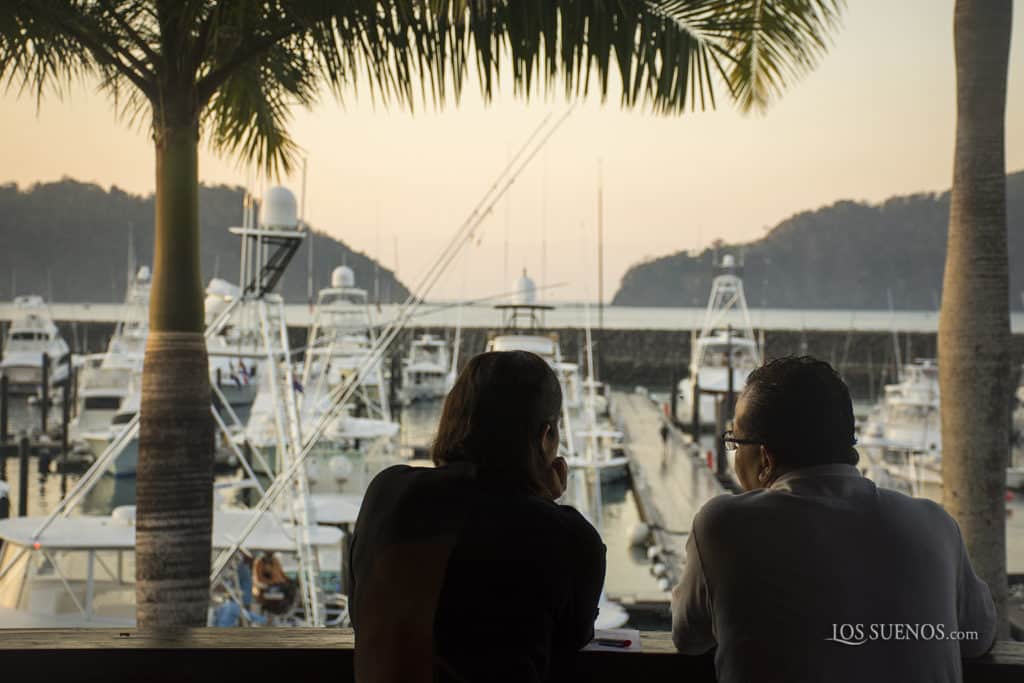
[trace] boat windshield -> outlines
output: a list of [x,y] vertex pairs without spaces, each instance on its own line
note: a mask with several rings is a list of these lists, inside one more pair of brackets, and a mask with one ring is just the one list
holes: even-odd
[[84,408],[90,410],[116,410],[120,407],[121,399],[117,396],[89,396],[84,399]]
[[113,425],[121,425],[128,424],[135,416],[135,412],[126,412],[117,414],[112,418],[111,423]]
[[428,345],[414,345],[411,349],[411,363],[416,364],[432,365],[439,366],[443,365],[443,359],[441,347],[435,344]]
[[11,333],[11,341],[46,341],[48,337],[47,333],[41,332],[17,331]]
[[[716,343],[705,344],[699,363],[699,367],[727,367],[730,345],[724,342]],[[735,341],[731,344],[732,362],[733,368],[756,368],[756,360],[752,350],[749,346]]]

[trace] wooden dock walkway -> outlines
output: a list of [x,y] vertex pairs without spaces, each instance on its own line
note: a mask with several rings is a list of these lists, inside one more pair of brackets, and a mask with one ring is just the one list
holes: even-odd
[[[726,492],[709,468],[690,437],[674,427],[645,394],[618,392],[612,394],[613,419],[626,436],[626,451],[629,458],[635,496],[643,519],[651,527],[654,542],[662,548],[670,586],[675,585],[681,577],[687,535],[691,527],[693,517],[706,500]],[[666,448],[660,433],[662,424],[669,426],[670,434]]]

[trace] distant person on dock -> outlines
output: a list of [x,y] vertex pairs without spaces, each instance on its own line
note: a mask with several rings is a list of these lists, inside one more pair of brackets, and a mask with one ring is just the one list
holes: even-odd
[[[853,409],[847,386],[828,364],[805,356],[775,360],[752,372],[736,406],[735,431],[723,435],[728,449],[735,450],[735,470],[746,493],[715,497],[696,514],[688,541],[683,579],[673,592],[673,639],[680,652],[702,654],[717,645],[715,661],[719,681],[961,681],[961,657],[977,657],[989,650],[996,636],[996,614],[989,587],[975,575],[955,521],[937,503],[878,488],[856,469]],[[967,639],[953,639],[967,631]]]
[[483,353],[469,360],[447,397],[431,452],[436,468],[394,466],[378,474],[367,490],[352,537],[348,583],[349,609],[356,635],[355,674],[360,683],[384,681],[558,681],[569,675],[577,651],[591,639],[605,570],[605,548],[595,528],[572,507],[555,504],[566,488],[567,462],[558,455],[562,395],[557,376],[543,359],[525,351]]
[[671,432],[669,426],[663,421],[659,430],[659,434],[663,445],[662,456],[662,467],[666,467],[668,464],[670,449],[670,436]]

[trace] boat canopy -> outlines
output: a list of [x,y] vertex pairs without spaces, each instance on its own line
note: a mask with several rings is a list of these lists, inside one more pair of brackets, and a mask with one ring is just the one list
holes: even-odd
[[[14,518],[0,521],[0,539],[8,543],[39,549],[68,551],[105,550],[133,550],[135,546],[135,527],[110,516],[80,516],[55,519],[39,538],[32,537],[46,518],[37,516]],[[246,540],[244,547],[251,551],[290,552],[295,551],[297,530],[291,523],[278,521],[272,514],[264,513],[259,523]],[[214,511],[212,547],[217,550],[230,548],[256,512],[248,510]],[[311,545],[332,546],[340,543],[342,533],[338,529],[317,526],[310,529]]]

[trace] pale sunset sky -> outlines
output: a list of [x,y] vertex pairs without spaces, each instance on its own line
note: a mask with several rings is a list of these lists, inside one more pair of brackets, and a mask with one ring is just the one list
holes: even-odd
[[[955,82],[952,34],[953,0],[848,0],[844,23],[818,69],[794,85],[765,115],[740,115],[719,87],[719,110],[668,117],[620,110],[616,90],[603,106],[595,96],[581,104],[513,188],[508,206],[500,205],[487,223],[482,242],[445,276],[431,297],[475,297],[505,291],[524,265],[539,284],[566,281],[570,285],[548,292],[551,300],[597,298],[595,230],[598,159],[604,168],[605,299],[610,301],[626,268],[644,258],[708,245],[713,239],[751,240],[793,213],[845,199],[879,201],[896,194],[949,189],[955,122]],[[561,113],[569,106],[560,95],[523,102],[507,91],[485,106],[473,80],[460,103],[438,111],[386,111],[351,96],[343,107],[327,96],[313,110],[295,109],[291,130],[308,155],[307,219],[314,225],[394,268],[397,242],[398,276],[408,285],[416,281],[500,171],[509,155],[548,112]],[[146,195],[153,191],[153,150],[146,130],[119,122],[108,98],[86,83],[61,100],[46,98],[38,111],[33,97],[0,91],[0,181],[26,186],[67,176]],[[1007,117],[1007,169],[1024,169],[1024,11],[1018,4],[1013,27]],[[199,175],[205,183],[246,184],[247,170],[203,150]],[[509,274],[503,270],[506,219],[509,226]],[[298,195],[299,177],[284,180]]]

